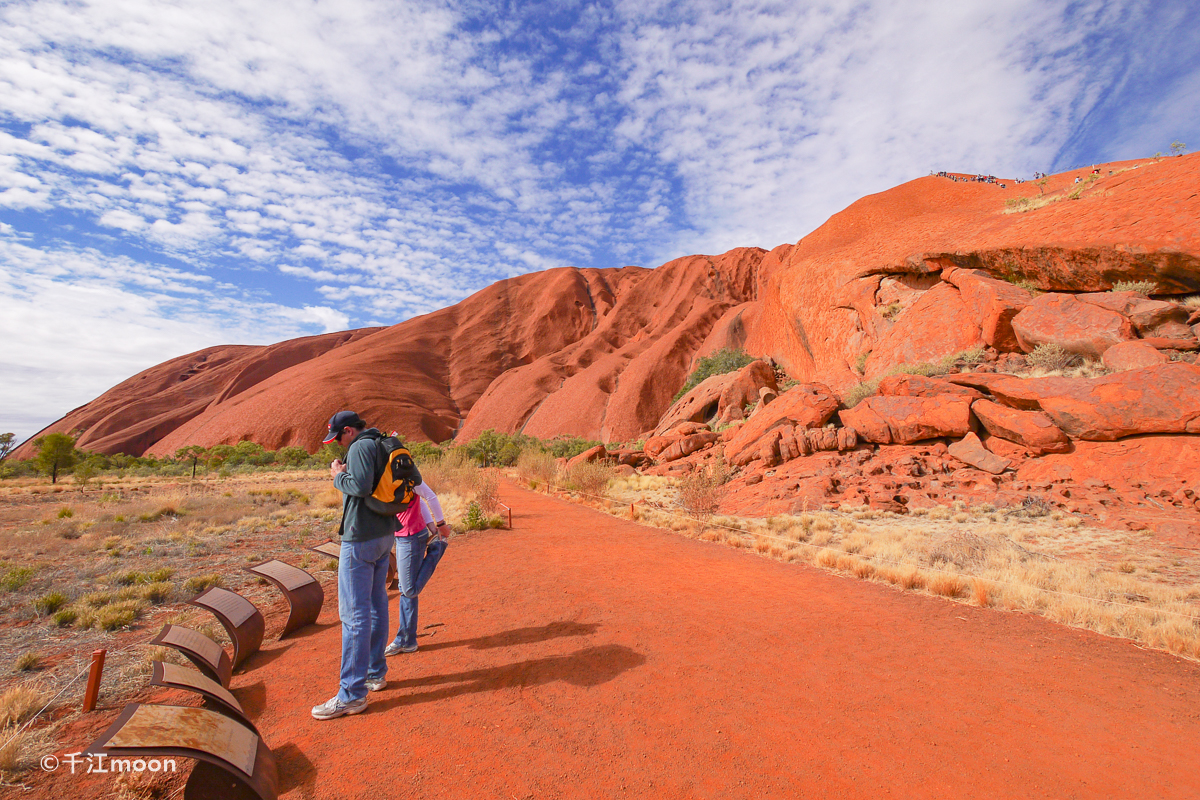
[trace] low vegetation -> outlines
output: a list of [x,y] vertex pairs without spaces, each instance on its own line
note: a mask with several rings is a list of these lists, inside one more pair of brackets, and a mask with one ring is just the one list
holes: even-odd
[[673,399],[678,400],[709,377],[738,370],[748,365],[754,361],[754,357],[741,350],[722,349],[709,356],[697,359],[697,365]]
[[983,347],[978,347],[970,350],[958,352],[944,357],[937,362],[925,362],[914,364],[898,364],[883,375],[873,379],[861,382],[846,392],[842,399],[843,408],[852,408],[864,399],[876,393],[882,378],[900,374],[909,374],[931,377],[951,373],[956,367],[976,365],[983,360]]

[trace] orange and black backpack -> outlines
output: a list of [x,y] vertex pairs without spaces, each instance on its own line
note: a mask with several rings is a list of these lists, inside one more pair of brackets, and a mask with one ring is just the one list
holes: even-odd
[[415,498],[414,487],[422,484],[422,478],[410,452],[396,435],[384,437],[381,433],[368,432],[364,435],[377,441],[373,494],[365,498],[365,505],[369,510],[382,515],[393,516],[408,509]]

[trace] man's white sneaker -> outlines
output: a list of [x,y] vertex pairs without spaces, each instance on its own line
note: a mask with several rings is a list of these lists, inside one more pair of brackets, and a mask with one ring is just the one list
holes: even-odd
[[369,699],[365,696],[358,700],[343,704],[336,695],[325,703],[312,708],[312,718],[319,720],[327,720],[346,715],[358,714],[366,710]]
[[390,656],[403,653],[412,653],[418,651],[418,645],[414,643],[414,644],[406,646],[401,646],[391,643],[385,649],[384,656]]
[[365,682],[366,687],[369,692],[379,692],[387,686],[387,682],[385,678],[381,677],[379,678],[367,678]]

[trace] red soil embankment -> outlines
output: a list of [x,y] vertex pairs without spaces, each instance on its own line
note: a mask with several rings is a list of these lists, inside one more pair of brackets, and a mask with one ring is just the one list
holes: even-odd
[[1118,640],[1055,625],[1039,618],[951,603],[683,538],[506,485],[503,495],[514,508],[514,529],[456,538],[421,600],[421,651],[389,659],[389,685],[362,715],[318,723],[308,712],[336,691],[340,641],[333,586],[318,626],[282,643],[269,642],[232,684],[279,760],[282,798],[408,797],[921,798],[1200,797],[1194,746],[1200,739],[1200,666]]

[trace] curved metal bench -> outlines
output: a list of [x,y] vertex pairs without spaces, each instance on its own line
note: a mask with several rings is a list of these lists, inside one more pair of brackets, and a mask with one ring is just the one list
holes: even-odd
[[237,593],[218,587],[212,587],[188,603],[211,611],[226,629],[234,645],[234,652],[232,660],[232,669],[236,669],[242,662],[260,649],[265,627],[264,617],[251,602]]
[[174,664],[156,661],[152,663],[152,674],[149,685],[193,692],[202,695],[206,707],[231,718],[247,726],[257,733],[257,729],[233,694],[227,689],[198,671]]
[[228,687],[232,673],[232,662],[224,648],[219,644],[203,634],[188,628],[168,623],[148,644],[174,648],[187,657],[205,675],[223,687]]
[[278,773],[274,757],[257,732],[218,712],[202,708],[153,705],[131,703],[85,752],[88,756],[103,755],[111,759],[123,759],[134,756],[147,756],[158,759],[176,757],[197,759],[196,764],[184,787],[184,800],[276,800],[278,793]]
[[302,569],[278,560],[271,560],[245,568],[250,573],[270,581],[283,593],[289,604],[289,615],[284,627],[278,638],[282,639],[299,628],[316,621],[323,605],[324,595],[322,587],[311,574]]
[[[321,544],[308,548],[311,550],[336,559],[340,558],[340,545],[330,540]],[[389,564],[387,580],[387,589],[398,589],[399,585],[398,580],[398,574],[394,548],[389,555]]]

